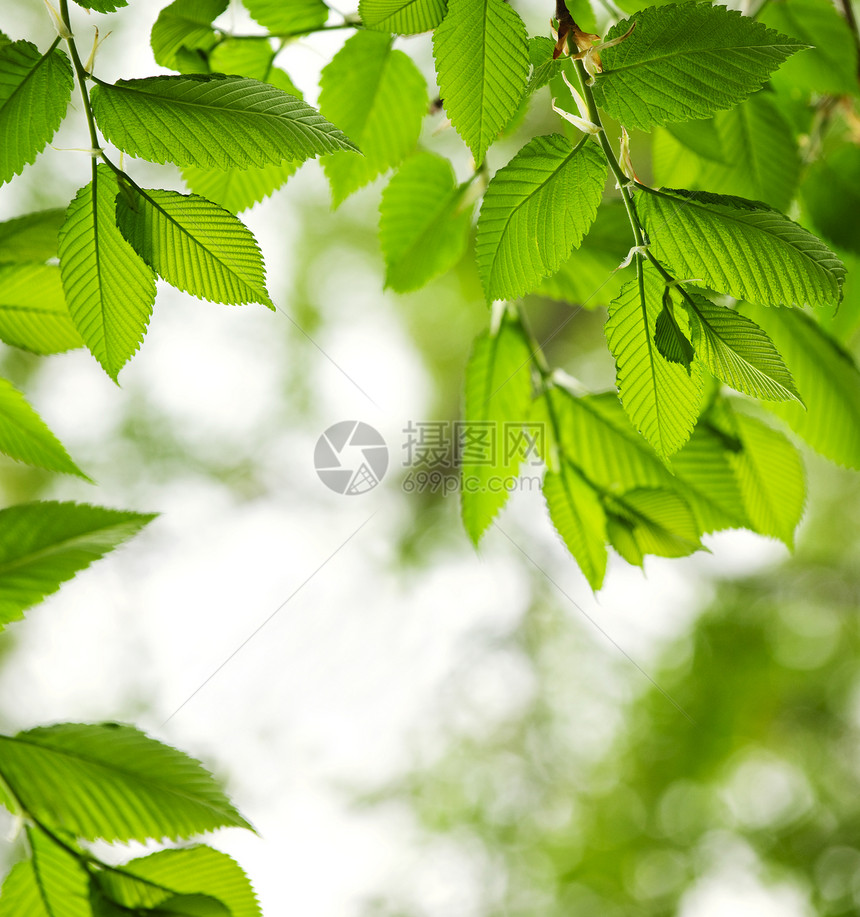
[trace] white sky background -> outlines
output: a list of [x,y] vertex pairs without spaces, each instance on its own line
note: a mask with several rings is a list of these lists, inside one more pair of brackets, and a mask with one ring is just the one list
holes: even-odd
[[[59,479],[51,495],[164,514],[145,533],[73,581],[8,631],[16,647],[0,670],[0,713],[7,731],[55,721],[127,720],[203,759],[225,777],[233,798],[262,836],[231,830],[213,840],[237,857],[254,882],[266,915],[357,916],[365,898],[391,887],[409,889],[430,915],[465,917],[473,912],[475,865],[441,843],[427,856],[407,811],[356,812],[350,805],[348,788],[363,788],[409,767],[418,750],[433,754],[439,704],[486,636],[510,632],[530,600],[529,566],[506,538],[492,531],[478,554],[457,530],[422,568],[401,570],[391,534],[415,508],[391,477],[368,495],[345,499],[325,490],[312,469],[313,446],[320,432],[338,419],[364,419],[384,433],[397,465],[404,422],[428,418],[432,385],[400,326],[392,296],[382,293],[382,261],[347,265],[318,290],[318,305],[328,320],[317,341],[343,373],[288,326],[287,318],[256,306],[233,308],[203,303],[162,285],[144,347],[114,385],[85,351],[50,358],[28,396],[82,467],[100,486]],[[714,553],[679,561],[648,560],[645,574],[617,561],[598,602],[556,538],[537,494],[521,494],[501,519],[501,525],[571,598],[555,593],[593,645],[594,666],[626,672],[619,697],[647,684],[581,613],[585,612],[647,670],[656,646],[688,626],[712,576],[750,569],[783,556],[783,549],[755,536],[732,534],[710,540]],[[158,456],[142,455],[119,436],[130,411],[144,403],[171,435],[218,459],[252,456],[264,469],[263,486],[244,499],[195,471],[165,475]],[[291,240],[302,234],[294,203],[327,194],[319,166],[311,163],[274,197],[244,216],[264,250],[272,296],[286,312]],[[43,194],[38,206],[63,206],[90,177],[87,154],[47,150],[31,174],[0,190],[0,220],[25,212],[34,186]],[[100,51],[97,71],[103,80],[154,74],[147,33],[162,3],[133,2],[108,21],[115,31]],[[528,672],[504,656],[481,664],[470,684],[474,708],[492,719],[529,690]],[[52,32],[41,3],[3,0],[0,29],[46,47]],[[291,77],[308,90],[344,36],[336,33],[308,42],[289,57]],[[284,406],[286,370],[299,354],[309,370],[308,388],[316,392],[316,416],[300,418]],[[784,894],[766,895],[748,865],[751,913],[804,914],[801,903]],[[736,900],[713,909],[725,885],[715,879],[697,891],[695,914],[744,913]],[[182,188],[173,169],[126,163],[139,182]],[[89,145],[80,108],[53,142],[58,148]],[[107,19],[72,8],[81,47],[89,50],[88,23]],[[346,206],[367,214],[371,232],[376,191]],[[543,30],[546,17],[536,3],[524,11],[531,31]],[[202,688],[206,678],[279,608],[258,634]],[[349,374],[378,404],[370,403],[342,374]]]

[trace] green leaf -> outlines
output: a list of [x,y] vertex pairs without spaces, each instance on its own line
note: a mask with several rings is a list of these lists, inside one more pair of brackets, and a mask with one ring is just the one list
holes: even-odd
[[225,796],[210,773],[190,756],[150,738],[131,726],[113,723],[97,724],[66,724],[32,729],[13,736],[0,736],[0,774],[25,808],[43,823],[78,838],[113,841],[177,839],[227,826],[250,827]]
[[65,116],[73,86],[72,68],[67,56],[56,47],[42,56],[35,45],[27,41],[15,41],[0,47],[0,135],[3,139],[0,149],[0,184],[7,182],[15,175],[21,173],[25,165],[32,163],[53,136]]
[[672,558],[686,556],[701,548],[695,519],[689,506],[681,496],[669,490],[642,488],[626,492],[622,497],[607,500],[607,532],[611,543],[621,556],[631,564],[642,566],[644,555],[649,554]]
[[833,305],[839,301],[845,269],[838,257],[813,235],[783,215],[761,203],[728,196],[668,189],[659,192],[645,189],[636,195],[638,208],[649,235],[652,252],[680,278],[699,278],[711,289],[765,305]]
[[794,531],[802,516],[806,493],[803,464],[798,452],[785,436],[767,425],[749,416],[732,413],[723,423],[726,430],[738,438],[742,446],[740,451],[729,453],[729,460],[733,466],[742,496],[745,510],[753,530],[761,534],[777,537],[789,547],[793,547]]
[[128,5],[128,0],[73,0],[78,6],[101,13],[110,13]]
[[416,145],[428,104],[427,86],[423,77],[408,55],[391,47],[392,37],[383,33],[360,31],[346,42],[321,74],[320,111],[330,120],[340,126],[359,147],[364,156],[343,152],[324,157],[322,164],[332,188],[334,205],[338,206],[350,194],[390,168],[399,164]]
[[116,198],[119,190],[116,178],[108,166],[100,165],[94,173],[92,182],[80,190],[70,205],[59,238],[60,270],[69,311],[73,321],[86,345],[111,378],[116,380],[120,370],[138,349],[146,331],[156,293],[155,275],[125,240],[116,225]]
[[831,338],[808,316],[796,310],[775,311],[744,305],[743,309],[763,326],[784,359],[806,404],[806,411],[799,405],[788,404],[768,405],[769,409],[788,422],[792,429],[815,449],[834,462],[860,470],[860,373],[854,359]]
[[518,14],[503,0],[450,0],[447,16],[434,32],[433,43],[438,82],[448,117],[473,154],[476,165],[480,165],[488,148],[516,111],[525,90],[530,67],[526,29]]
[[[691,122],[682,122],[667,124],[663,130],[668,133],[679,143],[700,157],[711,162],[725,163],[727,158],[722,147],[722,139],[715,123],[719,113],[715,117],[708,119]],[[749,98],[754,99],[760,98],[759,94],[755,94]]]
[[825,158],[815,162],[806,175],[801,190],[804,205],[816,229],[830,242],[855,254],[860,254],[860,221],[856,218],[860,210],[860,148],[852,143],[846,143],[827,153]]
[[58,590],[61,584],[135,534],[156,516],[107,509],[73,503],[41,502],[14,506],[0,511],[0,627],[20,617],[25,610]]
[[762,92],[752,96],[746,102],[730,112],[720,113],[714,119],[720,138],[720,147],[725,157],[725,165],[714,162],[701,163],[698,185],[711,190],[764,202],[779,210],[787,209],[792,201],[800,176],[800,162],[793,130],[778,105],[774,95]]
[[684,332],[680,327],[671,304],[671,300],[667,301],[667,297],[664,293],[663,306],[656,319],[655,327],[654,342],[660,355],[669,362],[682,365],[689,374],[694,355],[693,348]]
[[714,303],[693,291],[687,291],[687,296],[682,301],[689,314],[696,354],[713,374],[717,378],[738,391],[766,401],[802,401],[792,377],[774,343],[760,326],[742,314]]
[[543,484],[543,492],[553,524],[594,591],[598,591],[602,586],[607,564],[606,533],[606,516],[597,494],[570,463],[562,461],[560,471],[547,471]]
[[65,209],[54,209],[31,213],[0,223],[0,264],[14,262],[41,262],[57,256],[57,236],[65,217]]
[[243,4],[254,19],[271,33],[277,35],[298,34],[314,30],[325,24],[330,9],[320,0],[258,0],[243,0]]
[[532,66],[531,76],[527,85],[526,94],[530,95],[539,89],[549,84],[550,80],[560,72],[564,62],[564,58],[554,58],[555,42],[546,36],[535,36],[529,38],[528,49],[530,62]]
[[678,363],[669,363],[658,351],[655,340],[657,318],[662,309],[665,285],[655,270],[644,268],[641,277],[626,284],[617,299],[611,303],[605,330],[609,348],[616,360],[619,397],[634,425],[661,456],[667,457],[678,450],[689,438],[698,417],[701,405],[703,385],[697,363],[689,373]]
[[791,90],[839,95],[858,92],[857,71],[857,50],[848,24],[829,0],[773,0],[762,8],[759,17],[765,24],[782,31],[811,46],[811,50],[788,61],[775,76],[781,87]]
[[210,74],[196,75],[162,76],[132,80],[121,80],[112,85],[99,82],[91,92],[92,107],[101,130],[110,141],[125,152],[154,162],[222,169],[280,163],[284,160],[302,160],[337,150],[355,150],[354,144],[337,128],[304,102],[266,83],[242,77]]
[[52,471],[76,475],[89,480],[85,474],[74,464],[64,448],[21,394],[6,380],[0,378],[0,452],[26,464]]
[[471,225],[471,206],[461,209],[465,188],[458,185],[449,160],[424,151],[408,159],[390,181],[382,195],[380,206],[380,241],[386,264],[386,286],[401,293],[420,288],[433,278],[447,271],[459,261],[465,250]]
[[415,34],[431,30],[441,23],[447,10],[447,0],[359,0],[359,13],[365,26],[370,29],[401,34]]
[[542,281],[536,291],[540,295],[589,308],[606,307],[619,294],[623,281],[623,273],[617,270],[629,250],[630,225],[623,203],[607,201],[600,205],[595,221],[578,249],[564,262],[556,273]]
[[542,279],[558,270],[573,248],[579,245],[595,218],[605,185],[607,165],[596,145],[585,139],[575,146],[564,136],[553,134],[534,138],[503,168],[496,173],[486,191],[479,218],[476,243],[476,257],[487,300],[512,299],[534,290]]
[[532,390],[531,375],[532,352],[519,324],[508,316],[504,316],[496,332],[484,332],[475,341],[466,370],[465,391],[465,441],[461,454],[461,508],[464,525],[472,541],[476,545],[510,494],[504,484],[517,477],[522,456],[518,436],[529,417]]
[[156,62],[164,67],[177,70],[184,69],[182,65],[187,59],[189,51],[210,51],[215,45],[217,39],[211,23],[228,8],[228,0],[175,0],[160,12],[151,30],[151,45]]
[[92,917],[89,905],[89,878],[79,861],[37,829],[29,828],[27,834],[32,856],[14,867],[5,881],[0,898],[0,917]]
[[83,346],[83,342],[71,319],[63,291],[59,267],[55,265],[26,263],[0,266],[0,338],[7,344],[43,355],[62,352]]
[[165,850],[125,863],[116,870],[102,872],[99,877],[99,885],[114,900],[128,908],[152,908],[160,906],[173,895],[190,895],[205,894],[216,898],[228,907],[232,917],[259,917],[260,909],[253,890],[244,872],[232,858],[207,846],[199,845],[181,849]]
[[278,52],[272,47],[270,39],[262,38],[225,39],[217,45],[209,56],[210,65],[213,72],[246,77],[268,83],[285,92],[298,98],[302,98],[302,94],[285,71],[273,65]]
[[163,190],[146,190],[135,188],[117,200],[117,220],[123,235],[134,249],[155,272],[173,286],[200,298],[219,303],[234,304],[258,302],[274,309],[265,287],[265,271],[260,250],[250,230],[234,215],[201,197]]
[[[649,8],[631,17],[637,23],[634,32],[620,44],[601,51],[603,72],[597,75],[593,90],[597,104],[626,126],[648,130],[655,125],[703,118],[717,111],[731,108],[759,89],[773,71],[792,54],[807,46],[723,6],[694,2]],[[622,20],[607,33],[606,40],[621,37],[631,26],[631,20]]]

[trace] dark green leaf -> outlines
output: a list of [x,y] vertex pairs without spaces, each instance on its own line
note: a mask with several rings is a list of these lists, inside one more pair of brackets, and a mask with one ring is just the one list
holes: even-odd
[[803,202],[815,227],[828,241],[855,254],[860,254],[860,155],[860,147],[851,142],[838,147],[814,164],[805,177],[801,190]]

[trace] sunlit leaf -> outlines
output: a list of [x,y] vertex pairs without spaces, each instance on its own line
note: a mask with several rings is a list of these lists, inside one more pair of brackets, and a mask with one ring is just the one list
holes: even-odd
[[65,217],[65,209],[53,209],[34,212],[0,223],[0,264],[12,262],[41,262],[57,256],[58,234]]
[[7,344],[43,355],[61,352],[83,346],[84,342],[73,323],[65,300],[59,268],[55,265],[26,263],[22,264],[0,265],[0,339]]
[[243,0],[243,4],[255,20],[272,34],[281,35],[297,34],[317,29],[326,22],[329,10],[323,0]]
[[447,8],[447,0],[359,0],[359,13],[365,26],[371,29],[402,34],[414,34],[434,29],[444,18]]
[[175,0],[159,12],[151,32],[151,45],[156,62],[167,68],[187,72],[182,65],[189,55],[179,52],[209,51],[215,46],[216,36],[211,23],[228,8],[228,0]]

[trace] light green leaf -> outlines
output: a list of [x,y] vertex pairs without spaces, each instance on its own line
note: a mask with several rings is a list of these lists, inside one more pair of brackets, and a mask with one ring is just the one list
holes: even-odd
[[181,849],[164,850],[123,864],[115,871],[105,871],[99,875],[99,884],[112,899],[128,908],[161,906],[172,895],[207,894],[223,902],[229,909],[232,917],[259,917],[260,909],[251,885],[241,867],[228,855],[203,845]]
[[16,41],[0,46],[0,135],[3,139],[0,149],[0,184],[7,182],[15,175],[21,173],[25,165],[32,163],[53,136],[65,116],[73,86],[72,68],[67,56],[55,47],[43,56],[33,43],[26,41]]
[[753,317],[769,334],[791,372],[806,405],[806,411],[799,405],[788,404],[768,405],[769,409],[788,422],[792,429],[815,449],[833,461],[860,470],[860,373],[854,359],[831,338],[808,316],[796,310],[769,310],[744,304],[742,308]]
[[228,8],[228,0],[175,0],[160,12],[151,30],[151,45],[156,62],[169,69],[184,70],[183,63],[188,60],[189,53],[200,50],[207,52],[215,46],[217,39],[211,23]]
[[739,439],[742,449],[728,454],[729,460],[733,466],[742,496],[745,510],[753,530],[761,534],[777,537],[789,547],[793,547],[794,531],[802,516],[806,493],[803,464],[798,452],[785,436],[762,422],[745,415],[732,413],[724,424],[727,431]]
[[588,308],[606,307],[618,295],[625,275],[617,269],[624,259],[630,247],[630,226],[624,206],[620,201],[602,203],[598,209],[596,219],[582,243],[561,266],[556,273],[542,281],[535,293]]
[[768,26],[778,29],[811,46],[810,50],[789,60],[775,76],[775,81],[787,89],[838,95],[858,92],[857,70],[857,51],[848,24],[830,0],[773,0],[760,9],[759,18]]
[[6,877],[0,890],[0,917],[53,917],[50,911],[46,909],[34,868],[32,860],[26,859],[15,864]]
[[480,165],[487,150],[516,111],[525,90],[530,67],[526,29],[518,14],[503,0],[450,0],[448,12],[440,26],[434,31],[433,44],[438,82],[448,117],[473,154],[476,164]]
[[135,534],[156,516],[107,509],[73,503],[41,502],[14,506],[0,511],[0,627],[20,618],[25,610],[58,590],[61,584]]
[[71,319],[63,291],[59,267],[55,265],[25,263],[21,264],[0,265],[0,338],[7,344],[44,355],[61,352],[83,346],[83,342]]
[[607,561],[606,536],[606,516],[597,494],[570,463],[562,461],[560,471],[547,471],[543,484],[543,492],[553,524],[595,592],[602,587]]
[[430,153],[422,152],[408,159],[390,181],[382,196],[380,206],[380,242],[386,262],[386,286],[402,293],[419,288],[457,263],[465,251],[471,224],[471,207],[460,209],[465,189],[457,184],[453,170],[448,160]]
[[212,72],[242,76],[268,83],[298,98],[302,98],[302,93],[283,70],[274,66],[276,52],[269,38],[262,38],[225,39],[215,47],[209,57]]
[[21,394],[6,379],[0,379],[0,451],[14,459],[36,467],[79,476],[89,480],[85,474],[74,464],[64,448]]
[[331,121],[341,127],[358,146],[363,155],[341,152],[324,157],[322,164],[332,188],[334,205],[338,206],[350,194],[390,168],[399,164],[416,145],[428,104],[427,86],[423,77],[408,55],[391,47],[391,35],[369,31],[360,31],[346,42],[321,74],[320,111]]
[[156,293],[155,276],[124,239],[116,224],[116,198],[119,190],[116,178],[108,166],[100,165],[94,173],[93,181],[80,190],[70,205],[59,238],[60,269],[67,303],[73,321],[86,345],[111,378],[115,380],[121,368],[138,349],[146,331]]
[[637,196],[637,205],[649,235],[652,252],[680,278],[699,278],[711,289],[765,305],[834,305],[839,301],[845,269],[838,257],[813,235],[783,215],[761,203],[723,195],[667,189],[658,192],[644,189]]
[[728,528],[742,528],[749,524],[745,514],[741,492],[729,457],[734,445],[703,418],[697,425],[691,437],[682,449],[672,457],[671,466],[678,492],[686,501],[694,515],[698,532],[702,534]]
[[431,30],[441,23],[447,10],[447,0],[359,0],[359,13],[365,26],[370,29],[401,34],[415,34]]
[[542,279],[556,271],[574,248],[578,246],[594,220],[603,193],[607,166],[596,145],[585,139],[575,146],[564,136],[553,134],[534,138],[503,168],[496,173],[488,186],[479,217],[476,244],[476,257],[487,300],[512,299],[534,290]]
[[117,200],[117,220],[123,235],[142,258],[161,277],[176,288],[213,302],[232,304],[258,302],[274,309],[265,287],[265,271],[260,250],[251,232],[235,215],[196,195],[186,195],[164,190],[145,190],[136,188]]
[[749,318],[733,310],[715,304],[694,291],[687,291],[688,298],[681,300],[689,313],[695,352],[714,376],[738,391],[766,401],[801,401],[793,379],[779,352],[765,331]]
[[42,831],[32,828],[27,830],[27,836],[31,850],[33,868],[45,914],[55,917],[91,917],[89,902],[89,877],[80,861],[54,842]]
[[54,209],[31,213],[0,223],[0,264],[14,262],[41,262],[57,256],[57,236],[65,217],[65,209]]
[[545,36],[535,36],[529,38],[528,51],[532,70],[527,87],[526,94],[530,95],[544,86],[549,84],[550,80],[560,72],[564,62],[565,58],[554,58],[555,43],[552,39]]
[[110,13],[128,5],[128,0],[73,0],[77,5],[87,9],[102,13]]
[[287,181],[300,167],[300,163],[286,161],[280,164],[242,169],[235,167],[225,170],[212,170],[191,166],[182,169],[183,179],[191,191],[204,198],[235,214],[242,212],[270,195],[284,185]]
[[[655,125],[705,118],[716,111],[731,108],[759,89],[773,71],[792,54],[807,46],[723,6],[694,2],[649,8],[631,17],[637,23],[634,32],[621,43],[601,52],[603,72],[597,75],[593,91],[598,105],[626,126],[648,130]],[[622,20],[607,33],[606,41],[622,36],[631,26],[631,20]]]
[[779,107],[773,94],[762,92],[754,95],[732,111],[717,114],[714,119],[720,138],[720,145],[725,157],[725,164],[702,162],[697,185],[710,190],[764,202],[780,210],[788,209],[796,189],[800,174],[800,162],[793,130]]
[[255,20],[272,34],[284,36],[312,31],[325,24],[330,9],[320,0],[268,0],[243,0],[243,4]]
[[847,143],[827,152],[826,157],[815,162],[805,176],[801,191],[804,205],[816,229],[832,243],[855,254],[860,254],[860,219],[856,218],[860,210],[860,147],[853,143]]
[[210,74],[206,75],[161,76],[134,80],[121,80],[113,85],[99,82],[91,94],[93,109],[100,128],[107,138],[126,153],[156,162],[224,169],[280,163],[284,160],[302,160],[337,150],[356,150],[354,144],[337,128],[304,102],[266,83],[242,77]]
[[531,375],[532,352],[519,324],[505,315],[496,333],[485,332],[476,339],[466,370],[465,391],[465,440],[461,454],[461,509],[464,526],[475,545],[510,496],[505,484],[517,477],[522,456],[519,434],[529,417],[532,390]]
[[192,758],[143,734],[132,726],[113,723],[95,724],[66,724],[32,729],[13,736],[0,736],[0,774],[25,808],[44,824],[87,840],[104,839],[110,841],[177,839],[228,826],[249,827],[218,786],[211,774]]
[[624,286],[618,298],[611,303],[605,330],[609,347],[616,360],[619,397],[634,425],[661,456],[667,457],[678,450],[688,439],[699,415],[703,390],[702,376],[696,363],[689,374],[681,365],[666,361],[656,348],[655,339],[657,317],[662,309],[664,283],[654,269],[644,268],[641,279],[631,281]]
[[610,542],[619,554],[631,564],[641,566],[647,553],[670,558],[686,556],[701,548],[695,517],[686,501],[677,493],[663,489],[640,488],[626,492],[620,497],[607,499],[607,531]]

